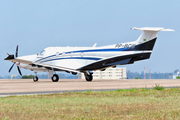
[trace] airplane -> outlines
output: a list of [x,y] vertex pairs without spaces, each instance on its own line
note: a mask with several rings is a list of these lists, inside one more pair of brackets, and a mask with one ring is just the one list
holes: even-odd
[[16,64],[20,75],[22,75],[20,68],[28,69],[35,72],[35,76],[33,77],[33,81],[36,82],[38,81],[37,72],[48,72],[48,77],[52,79],[53,82],[58,82],[59,80],[59,76],[55,73],[59,71],[63,71],[74,74],[75,75],[78,73],[84,73],[86,81],[90,82],[91,81],[93,80],[93,71],[99,70],[103,71],[107,68],[111,67],[115,67],[118,65],[132,64],[137,61],[148,59],[150,58],[151,54],[157,38],[159,30],[160,31],[175,31],[171,29],[166,29],[159,27],[147,27],[137,28],[135,27],[130,29],[134,30],[138,30],[142,31],[142,33],[136,41],[131,42],[121,43],[105,46],[100,47],[96,47],[96,43],[94,46],[90,47],[50,47],[46,48],[37,54],[19,57],[18,56],[18,47],[17,45],[16,50],[15,57],[12,53],[12,55],[8,54],[8,57],[3,60],[12,61],[13,65],[9,68],[9,73],[15,64]]

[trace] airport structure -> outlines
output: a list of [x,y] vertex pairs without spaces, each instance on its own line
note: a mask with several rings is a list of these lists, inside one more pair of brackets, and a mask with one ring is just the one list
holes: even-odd
[[173,79],[177,79],[178,76],[180,76],[179,74],[179,70],[176,75],[173,75]]
[[[109,68],[103,71],[98,70],[93,72],[93,79],[127,79],[126,68]],[[85,79],[85,77],[83,73],[79,73],[79,74],[78,78],[81,79]]]

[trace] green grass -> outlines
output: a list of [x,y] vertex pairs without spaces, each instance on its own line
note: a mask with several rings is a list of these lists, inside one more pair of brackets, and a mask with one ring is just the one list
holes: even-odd
[[89,91],[82,93],[67,93],[59,94],[41,95],[19,96],[12,96],[0,98],[0,119],[5,120],[12,119],[20,119],[18,120],[24,119],[28,120],[35,119],[41,120],[48,119],[72,119],[76,120],[93,119],[125,119],[123,120],[136,119],[140,120],[149,119],[180,119],[180,88],[173,89],[167,89],[161,90],[151,89],[153,90],[145,89],[138,89],[122,90],[103,92],[97,92]]
[[154,85],[156,86],[152,88],[155,90],[164,90],[165,88],[157,84]]

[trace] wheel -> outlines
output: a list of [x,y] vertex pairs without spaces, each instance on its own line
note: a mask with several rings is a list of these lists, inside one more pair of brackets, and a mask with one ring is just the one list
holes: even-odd
[[89,74],[85,74],[86,81],[90,82],[94,79],[93,78],[92,74],[88,75]]
[[38,81],[38,77],[36,76],[34,76],[33,79],[34,82],[37,82]]
[[52,81],[54,82],[58,82],[59,80],[59,76],[56,74],[55,73],[52,77]]

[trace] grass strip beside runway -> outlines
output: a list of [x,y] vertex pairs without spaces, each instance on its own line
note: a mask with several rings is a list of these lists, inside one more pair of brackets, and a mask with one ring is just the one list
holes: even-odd
[[91,91],[75,93],[52,94],[46,95],[40,95],[18,96],[12,96],[0,98],[0,119],[27,119],[25,120],[36,119],[40,120],[49,119],[126,119],[136,119],[140,120],[149,119],[180,119],[180,88],[173,88],[175,89],[154,90],[156,89],[149,90],[151,89],[138,89],[122,90],[102,92],[95,92]]

